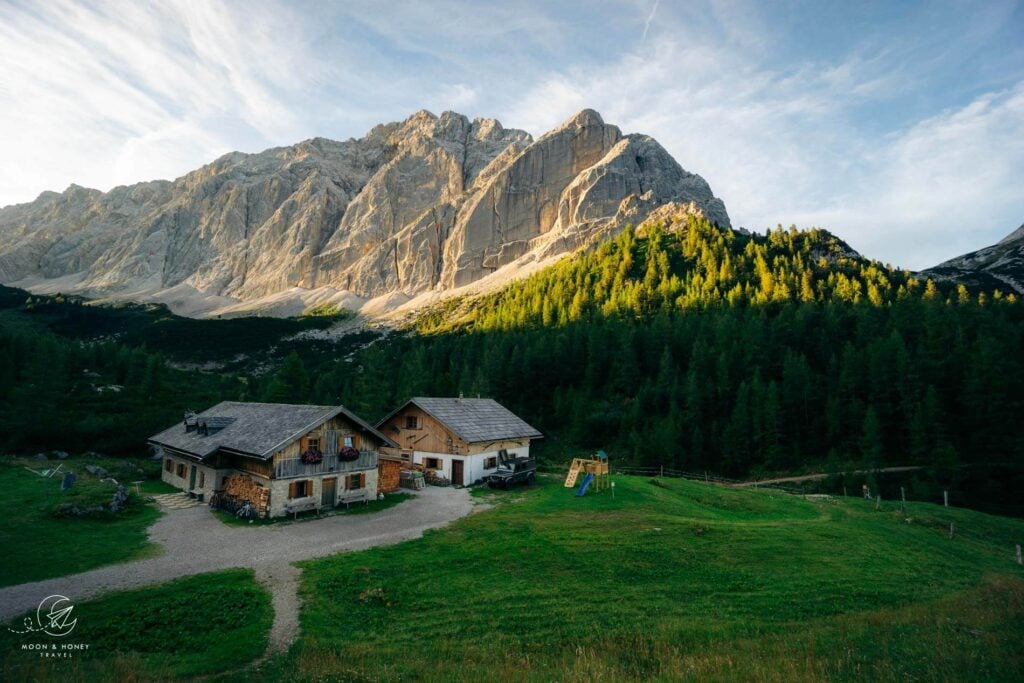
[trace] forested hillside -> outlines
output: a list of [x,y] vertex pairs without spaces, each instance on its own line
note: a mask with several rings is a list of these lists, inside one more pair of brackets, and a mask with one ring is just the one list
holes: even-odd
[[327,358],[362,342],[366,335],[354,335],[340,346],[288,340],[297,333],[325,327],[348,314],[321,308],[300,319],[248,318],[225,320],[196,320],[173,315],[163,306],[144,305],[92,306],[75,297],[30,295],[24,291],[0,286],[0,452],[24,453],[52,449],[73,452],[96,451],[115,455],[145,453],[145,439],[178,419],[186,408],[202,408],[226,399],[303,400],[303,396],[281,388],[274,372],[264,373],[263,368],[275,368],[293,349],[302,348],[309,358]]
[[691,218],[668,233],[657,227],[641,238],[630,232],[590,253],[553,267],[490,297],[434,312],[421,321],[421,333],[367,348],[356,371],[346,364],[321,374],[313,393],[318,400],[343,399],[367,414],[378,415],[400,397],[416,394],[484,394],[502,399],[542,429],[556,449],[603,447],[632,461],[743,476],[755,469],[784,470],[833,459],[868,465],[926,463],[952,467],[956,462],[1020,460],[1024,442],[1016,417],[1022,408],[1024,311],[1012,295],[938,286],[860,257],[827,231],[774,230],[768,236],[747,236]]
[[[1024,462],[1024,435],[1019,428],[1024,382],[1024,309],[1013,296],[932,283],[862,258],[827,231],[776,230],[767,235],[746,235],[691,217],[667,226],[645,226],[481,299],[451,302],[421,317],[416,332],[391,336],[350,356],[355,340],[343,344],[290,341],[288,336],[308,324],[289,321],[188,321],[157,315],[113,339],[95,319],[124,313],[45,300],[29,306],[10,289],[0,336],[0,412],[6,448],[131,449],[183,409],[236,398],[344,404],[372,421],[411,395],[487,395],[504,402],[546,433],[542,454],[554,458],[583,449],[605,447],[620,463],[655,464],[741,477],[758,470],[790,470],[833,463],[930,464],[947,473],[959,462]],[[236,353],[239,338],[260,339],[266,352],[230,361],[231,376],[168,368],[163,356],[202,362],[226,347]],[[104,333],[84,338],[76,315]],[[40,421],[46,415],[65,427],[58,434]]]

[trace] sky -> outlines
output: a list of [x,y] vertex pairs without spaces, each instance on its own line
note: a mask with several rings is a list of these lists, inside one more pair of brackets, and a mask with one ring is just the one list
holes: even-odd
[[45,190],[62,190],[72,183],[102,189],[146,180],[177,177],[231,150],[253,152],[318,136],[340,139],[361,136],[377,123],[404,119],[419,109],[491,117],[537,136],[588,106],[624,130],[652,135],[688,170],[702,175],[726,205],[734,225],[760,231],[778,224],[829,228],[867,256],[907,268],[922,268],[995,242],[1024,222],[1024,1],[774,2],[651,0],[583,2],[276,2],[254,1],[77,2],[0,0],[0,206],[32,200]]

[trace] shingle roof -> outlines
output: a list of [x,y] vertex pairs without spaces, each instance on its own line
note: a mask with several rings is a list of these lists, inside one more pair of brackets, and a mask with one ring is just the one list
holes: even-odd
[[195,415],[198,421],[215,422],[224,426],[206,437],[196,431],[186,432],[182,422],[150,438],[150,442],[205,458],[221,447],[265,458],[271,457],[275,451],[325,421],[341,414],[380,439],[384,445],[394,445],[392,441],[342,406],[326,406],[239,402],[225,401]]
[[[445,425],[468,443],[474,443],[521,438],[541,438],[543,434],[493,399],[475,398],[447,398],[413,397],[410,401]],[[397,410],[378,424],[378,427],[399,411]]]

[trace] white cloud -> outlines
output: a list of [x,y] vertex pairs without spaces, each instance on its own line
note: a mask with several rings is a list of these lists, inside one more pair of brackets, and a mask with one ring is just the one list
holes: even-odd
[[1024,192],[1021,175],[1024,165],[1024,80],[1012,90],[983,94],[962,108],[950,110],[920,122],[903,131],[897,131],[863,154],[863,179],[845,192],[838,192],[827,207],[809,207],[795,218],[801,222],[822,224],[845,236],[868,255],[883,258],[887,253],[901,255],[900,264],[914,268],[926,267],[999,240],[1024,220]]
[[650,11],[645,20],[641,37],[641,40],[646,40],[653,20],[654,20],[660,1],[661,0],[654,0]]
[[857,108],[886,102],[898,85],[886,59],[856,55],[835,64],[806,63],[785,71],[768,69],[744,52],[685,35],[658,40],[649,53],[629,53],[612,65],[551,73],[513,107],[508,123],[537,131],[549,128],[584,107],[593,107],[626,132],[644,132],[658,139],[686,169],[703,175],[726,204],[734,224],[760,229],[778,224],[818,225],[833,230],[869,256],[917,269],[995,241],[1024,220],[1024,196],[1020,191],[1024,161],[1024,118],[1022,89],[984,95],[961,110],[947,112],[902,131],[879,136],[862,130],[852,112]]
[[1020,84],[1007,90],[1007,73],[1019,78],[1024,51],[1018,47],[986,52],[977,82],[946,77],[951,66],[980,54],[994,34],[1015,22],[1015,5],[997,0],[949,22],[949,9],[917,8],[916,22],[950,28],[943,33],[888,27],[837,47],[823,43],[808,20],[839,21],[837,8],[780,12],[741,0],[720,0],[679,4],[642,0],[601,3],[526,3],[395,2],[384,12],[376,1],[329,4],[218,0],[127,3],[58,1],[31,4],[0,2],[0,204],[29,200],[44,189],[61,189],[72,182],[98,187],[180,175],[231,149],[254,151],[319,135],[342,138],[361,134],[376,123],[401,119],[421,108],[488,116],[538,135],[587,106],[628,132],[651,133],[689,170],[702,174],[725,201],[735,224],[760,229],[780,222],[831,228],[869,256],[917,267],[990,243],[1024,219],[1019,188],[1024,162]]
[[33,6],[6,5],[0,11],[0,139],[6,154],[0,170],[0,205],[29,199],[43,189],[62,188],[71,182],[86,183],[105,189],[118,183],[179,175],[211,159],[211,152],[237,147],[243,139],[258,145],[301,139],[303,130],[289,102],[290,96],[321,74],[306,53],[300,24],[286,9],[272,5],[229,5],[218,2],[147,4],[126,3],[87,5],[58,0]]

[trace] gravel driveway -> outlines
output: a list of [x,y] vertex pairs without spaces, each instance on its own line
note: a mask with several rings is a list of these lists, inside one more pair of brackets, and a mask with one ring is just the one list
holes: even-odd
[[272,593],[274,616],[268,653],[285,650],[297,635],[299,603],[297,591],[301,570],[290,565],[297,561],[396,543],[421,536],[424,530],[441,527],[472,512],[473,503],[466,489],[428,487],[415,493],[415,497],[380,512],[361,515],[339,515],[296,523],[270,526],[230,526],[217,519],[206,506],[167,511],[149,530],[150,540],[164,546],[164,553],[158,557],[104,567],[83,573],[14,586],[0,589],[0,622],[37,608],[40,599],[53,594],[61,594],[77,602],[104,592],[161,583],[183,576],[238,567],[254,569],[257,577]]

